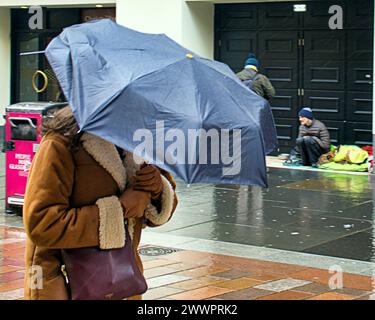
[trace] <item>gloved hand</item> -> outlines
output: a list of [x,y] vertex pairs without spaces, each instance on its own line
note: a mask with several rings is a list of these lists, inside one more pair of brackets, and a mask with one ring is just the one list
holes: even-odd
[[139,218],[143,216],[146,208],[151,201],[151,196],[150,192],[137,191],[130,188],[123,192],[123,193],[119,198],[124,210],[124,218]]
[[150,192],[152,200],[157,200],[161,196],[163,188],[161,174],[158,168],[152,165],[146,165],[136,172],[136,174],[133,186],[134,190]]

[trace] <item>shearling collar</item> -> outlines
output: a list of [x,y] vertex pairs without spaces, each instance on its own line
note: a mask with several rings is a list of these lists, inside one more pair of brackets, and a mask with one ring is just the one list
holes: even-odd
[[84,149],[111,175],[118,185],[120,190],[124,191],[127,184],[131,184],[131,178],[135,176],[135,172],[140,168],[141,159],[137,158],[130,152],[125,152],[125,159],[122,161],[118,152],[114,144],[111,143],[90,133],[84,133],[81,138],[82,144]]
[[111,175],[118,185],[121,191],[124,191],[125,189],[127,178],[126,170],[119,155],[115,145],[89,133],[84,133],[81,138],[82,144],[84,149]]
[[[131,152],[126,152],[124,161],[122,161],[115,145],[89,133],[84,133],[81,138],[83,147],[113,178],[117,183],[121,191],[124,191],[127,184],[130,186],[135,173],[140,167],[139,163],[142,163],[142,159],[135,157]],[[108,197],[110,198],[99,199],[97,203],[103,225],[100,238],[102,248],[107,248],[122,247],[125,240],[125,235],[118,231],[123,229],[118,227],[121,223],[123,215],[121,206],[116,197]],[[161,225],[169,220],[174,209],[175,194],[170,182],[162,175],[163,190],[161,198],[161,209],[159,213],[157,208],[151,204],[145,209],[145,217],[153,226]],[[133,237],[135,225],[135,219],[128,219],[128,228],[130,236]],[[109,206],[110,211],[106,210]],[[112,217],[108,212],[112,213]],[[102,231],[107,230],[108,232]]]

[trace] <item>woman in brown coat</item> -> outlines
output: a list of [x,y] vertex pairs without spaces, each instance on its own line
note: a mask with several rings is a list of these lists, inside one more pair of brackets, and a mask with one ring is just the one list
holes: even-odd
[[[116,146],[100,138],[88,133],[78,134],[78,126],[68,106],[56,113],[55,117],[44,124],[44,136],[31,167],[26,190],[24,210],[24,224],[27,235],[26,256],[25,299],[70,299],[68,286],[61,270],[63,263],[60,249],[69,249],[89,247],[99,247],[103,249],[122,248],[125,244],[125,221],[127,221],[130,236],[133,241],[134,252],[139,268],[143,270],[141,261],[137,250],[140,240],[142,228],[146,226],[160,226],[169,220],[177,204],[177,200],[174,190],[176,186],[170,174],[151,166],[139,167],[133,159],[132,154],[119,152]],[[35,274],[37,270],[41,271],[42,279],[41,285],[35,283]]]

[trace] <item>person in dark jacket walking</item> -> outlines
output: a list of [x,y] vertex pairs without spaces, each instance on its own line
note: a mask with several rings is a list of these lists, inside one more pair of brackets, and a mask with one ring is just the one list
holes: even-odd
[[245,63],[245,68],[240,72],[236,74],[240,80],[252,84],[249,87],[257,94],[263,97],[268,100],[269,100],[275,96],[275,90],[270,81],[267,77],[259,72],[260,63],[259,62],[254,54],[250,53]]
[[299,120],[301,124],[299,131],[299,135],[296,142],[298,148],[301,154],[302,158],[303,165],[316,167],[320,156],[325,153],[329,152],[330,146],[330,136],[328,131],[325,125],[320,121],[314,118],[313,113],[311,109],[304,107],[299,113]]

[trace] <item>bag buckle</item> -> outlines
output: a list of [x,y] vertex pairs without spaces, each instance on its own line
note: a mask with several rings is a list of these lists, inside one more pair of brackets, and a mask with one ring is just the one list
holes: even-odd
[[69,284],[68,273],[67,275],[66,266],[64,265],[61,266],[61,271],[64,276],[66,283]]

